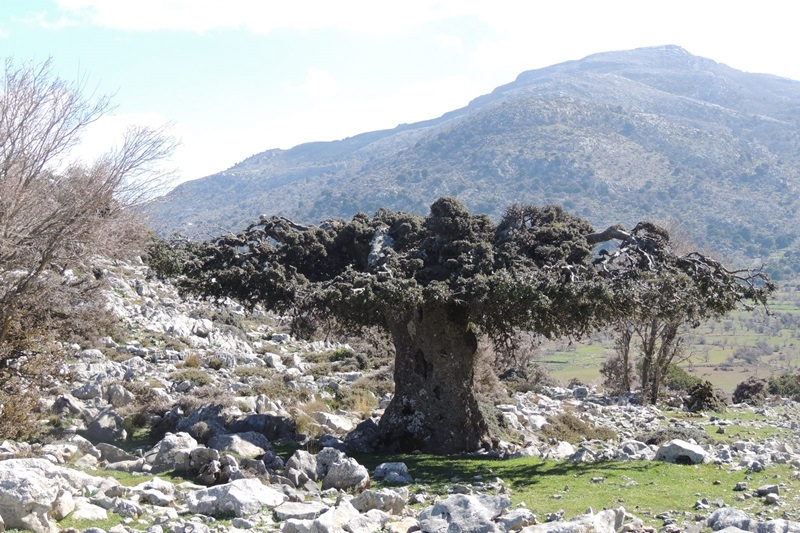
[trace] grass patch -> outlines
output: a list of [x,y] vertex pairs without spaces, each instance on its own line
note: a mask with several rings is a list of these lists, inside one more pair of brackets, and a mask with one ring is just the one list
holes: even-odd
[[[663,411],[664,415],[669,418],[682,419],[690,419],[697,425],[702,426],[709,438],[709,442],[729,444],[735,441],[749,439],[757,442],[778,437],[785,439],[791,437],[788,430],[777,428],[770,417],[750,409],[734,409],[724,412],[707,412],[701,416],[680,411]],[[782,408],[778,407],[771,409],[780,417],[790,416],[784,413]],[[717,433],[720,427],[724,428],[724,433]],[[719,424],[719,421],[728,421],[730,424]]]
[[[441,457],[429,455],[396,455],[392,456],[357,456],[357,460],[372,470],[383,461],[400,461],[406,463],[412,476],[434,493],[445,493],[451,484],[450,479],[457,476],[461,483],[471,483],[476,475],[489,482],[496,476],[504,481],[514,505],[522,503],[540,517],[562,509],[569,518],[582,514],[589,507],[597,510],[622,507],[651,525],[662,526],[655,516],[666,511],[684,512],[694,517],[694,505],[700,498],[721,499],[727,504],[743,506],[742,502],[735,502],[733,488],[739,481],[746,481],[752,487],[780,482],[787,482],[786,499],[796,503],[798,497],[794,491],[799,482],[790,479],[791,470],[788,465],[776,465],[761,473],[748,475],[745,471],[729,471],[713,465],[678,465],[654,461],[609,462],[576,464],[529,458],[507,460],[460,457]],[[767,507],[756,498],[746,501],[746,511],[752,515],[760,511],[779,513],[779,509]]]
[[189,381],[196,385],[208,385],[212,383],[212,379],[210,375],[201,369],[192,367],[184,367],[186,368],[179,369],[170,373],[169,378],[174,382]]
[[122,524],[124,517],[115,513],[107,511],[108,519],[104,521],[88,520],[75,520],[68,516],[57,523],[61,531],[68,530],[83,531],[90,528],[99,528],[106,531],[115,526]]

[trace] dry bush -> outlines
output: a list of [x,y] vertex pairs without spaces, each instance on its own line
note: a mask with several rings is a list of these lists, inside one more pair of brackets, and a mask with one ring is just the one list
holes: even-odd
[[378,398],[375,393],[362,388],[352,387],[341,387],[336,392],[334,397],[333,408],[340,409],[359,414],[362,420],[369,418],[373,410],[378,407]]
[[198,368],[189,367],[176,370],[169,374],[169,378],[174,382],[190,381],[197,386],[202,386],[211,384],[213,380],[211,376],[206,372]]
[[474,392],[480,397],[499,401],[508,397],[508,392],[498,377],[496,369],[497,358],[497,354],[490,345],[485,342],[480,345],[476,355],[474,379]]
[[767,396],[769,383],[767,379],[754,376],[750,376],[745,380],[739,383],[736,387],[733,393],[732,399],[734,403],[741,403],[746,402],[755,405],[759,405],[763,404]]
[[202,407],[213,405],[225,408],[234,406],[236,403],[235,397],[231,394],[220,390],[219,388],[211,386],[200,386],[193,389],[187,394],[180,398],[177,403],[187,414]]
[[705,411],[724,412],[726,409],[727,399],[722,391],[715,388],[713,384],[706,380],[696,384],[692,387],[686,400],[686,407],[688,411],[693,412]]
[[570,442],[570,443],[577,444],[583,441],[598,439],[599,440],[616,440],[617,436],[616,432],[606,427],[592,425],[581,419],[569,412],[565,412],[548,418],[549,424],[542,428],[541,433],[544,438]]
[[311,438],[317,438],[325,435],[325,430],[317,423],[312,414],[317,411],[330,412],[329,406],[323,402],[318,400],[313,400],[295,406],[291,411],[299,433],[305,434]]
[[389,394],[393,394],[395,385],[393,377],[393,369],[390,365],[367,374],[363,375],[351,384],[351,389],[368,391],[379,397]]
[[[35,363],[39,356],[52,362],[63,359],[63,352],[53,348],[52,339],[69,340],[92,339],[107,334],[112,325],[99,300],[102,274],[92,263],[98,256],[120,257],[128,252],[148,234],[138,221],[138,205],[158,184],[159,176],[153,166],[171,153],[175,143],[164,135],[164,129],[130,128],[119,146],[88,165],[78,161],[70,164],[70,151],[86,128],[110,110],[109,98],[102,97],[91,100],[83,96],[82,82],[67,82],[56,77],[50,62],[18,64],[7,58],[0,83],[0,371],[3,388],[2,438],[27,433],[35,412],[24,407],[26,395],[34,396],[49,371]],[[21,420],[27,411],[31,420]]]
[[183,361],[183,366],[186,368],[199,368],[202,364],[202,359],[198,353],[194,352],[190,352],[184,356]]
[[247,365],[249,366],[238,366],[233,370],[233,374],[241,378],[250,378],[254,377],[268,379],[275,376],[274,370],[265,366]]
[[214,370],[218,370],[222,369],[225,365],[225,359],[218,357],[216,357],[211,359],[208,363],[208,367]]
[[635,439],[650,445],[654,445],[659,446],[664,443],[677,439],[688,441],[694,440],[696,442],[702,444],[707,443],[712,439],[703,429],[691,427],[662,427],[650,432],[638,435]]

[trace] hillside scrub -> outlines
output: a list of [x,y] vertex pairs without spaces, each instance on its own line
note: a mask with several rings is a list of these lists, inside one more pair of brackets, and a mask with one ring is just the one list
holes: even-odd
[[59,352],[59,342],[106,334],[113,325],[97,295],[103,273],[91,263],[98,254],[109,257],[129,252],[149,234],[137,218],[135,206],[158,184],[159,173],[154,171],[154,164],[169,155],[175,143],[160,129],[130,128],[119,146],[89,164],[73,158],[70,151],[79,141],[82,133],[111,109],[109,98],[85,98],[82,84],[66,82],[53,74],[51,64],[16,63],[9,58],[4,65],[0,90],[0,383],[0,435],[17,436],[36,430],[26,422],[33,406],[36,385],[51,373]]
[[[214,298],[230,298],[307,318],[335,317],[337,326],[345,331],[377,326],[390,334],[395,350],[395,395],[380,421],[379,447],[447,453],[493,447],[495,438],[478,404],[474,385],[480,344],[489,341],[504,348],[521,331],[531,331],[546,337],[581,336],[627,316],[640,316],[648,304],[653,317],[671,316],[680,309],[682,320],[698,321],[722,314],[749,300],[763,305],[774,287],[761,272],[731,272],[716,261],[694,252],[680,257],[668,251],[669,234],[651,223],[641,223],[630,232],[616,226],[598,233],[584,220],[555,206],[512,205],[497,225],[485,215],[473,215],[455,198],[442,198],[433,203],[427,217],[380,209],[372,218],[358,213],[351,221],[329,220],[317,226],[304,226],[283,218],[263,216],[237,235],[227,235],[208,242],[176,242],[168,251],[162,242],[151,266],[164,275],[174,275],[182,289]],[[670,298],[651,298],[652,294],[669,290]]]

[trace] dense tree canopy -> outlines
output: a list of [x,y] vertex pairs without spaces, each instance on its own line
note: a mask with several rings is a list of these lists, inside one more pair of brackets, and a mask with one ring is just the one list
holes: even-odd
[[[221,236],[213,241],[183,244],[179,263],[158,262],[162,271],[177,274],[183,288],[212,297],[233,297],[251,305],[262,304],[271,309],[335,316],[341,326],[378,326],[390,333],[396,349],[394,398],[379,423],[383,446],[445,453],[492,446],[492,438],[473,392],[475,356],[479,341],[485,337],[501,342],[522,329],[550,337],[584,334],[647,305],[638,295],[668,274],[676,289],[676,299],[667,298],[665,313],[674,305],[684,309],[691,302],[689,316],[697,320],[732,309],[741,300],[763,301],[771,288],[760,275],[737,276],[701,255],[679,258],[666,251],[667,234],[654,225],[641,225],[630,233],[614,227],[598,234],[586,221],[557,207],[511,206],[497,225],[485,215],[472,215],[453,197],[436,200],[427,217],[383,210],[370,217],[359,213],[351,221],[329,220],[317,226],[301,226],[281,217],[262,217],[238,235]],[[611,240],[620,245],[608,247]]]

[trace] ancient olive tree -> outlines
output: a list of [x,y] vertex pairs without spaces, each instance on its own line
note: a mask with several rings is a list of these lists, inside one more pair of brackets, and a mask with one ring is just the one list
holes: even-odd
[[611,320],[615,338],[616,355],[602,370],[608,382],[615,384],[620,391],[631,392],[635,366],[638,371],[644,403],[656,403],[670,366],[684,360],[683,337],[685,329],[696,327],[705,321],[721,317],[740,306],[766,305],[769,296],[776,287],[763,272],[750,270],[729,270],[720,263],[698,252],[674,253],[681,248],[674,246],[667,230],[650,223],[640,223],[628,234],[618,232],[621,244],[613,253],[604,253],[595,261],[600,271],[613,284],[615,317]]
[[[91,258],[97,254],[111,253],[127,245],[126,236],[131,234],[133,207],[154,184],[153,164],[169,154],[174,142],[159,130],[131,128],[120,146],[90,164],[72,160],[70,152],[84,131],[110,109],[107,98],[89,99],[82,95],[82,85],[61,80],[53,74],[51,64],[16,63],[7,59],[0,82],[0,381],[5,399],[0,398],[0,431],[15,426],[11,408],[27,394],[15,395],[14,390],[33,392],[28,378],[37,373],[37,362],[55,360],[45,355],[49,341],[54,340],[59,325],[68,326],[76,320],[73,314],[87,306],[93,282]],[[13,411],[23,418],[30,413],[20,406]]]
[[[587,222],[556,207],[511,206],[497,225],[484,215],[472,215],[454,198],[441,198],[433,204],[427,217],[381,210],[372,218],[360,213],[350,221],[330,220],[318,226],[303,226],[279,217],[263,217],[238,235],[224,236],[209,242],[183,244],[181,262],[168,265],[184,288],[212,297],[228,297],[282,311],[297,309],[304,313],[335,316],[340,326],[379,326],[389,333],[395,346],[395,396],[378,424],[383,446],[446,453],[492,446],[492,437],[472,388],[479,342],[486,337],[500,343],[522,329],[550,337],[583,334],[607,323],[626,307],[617,307],[621,299],[615,290],[628,290],[628,283],[666,258],[649,250],[650,242],[614,228],[597,234]],[[612,240],[623,243],[627,251],[643,245],[639,263],[609,260],[608,253],[596,258],[594,247]],[[639,252],[625,252],[631,259]]]
[[240,234],[187,245],[188,257],[182,264],[182,286],[206,295],[232,298],[278,310],[300,309],[303,313],[334,315],[342,326],[376,325],[388,331],[395,345],[395,396],[379,424],[384,444],[442,452],[469,450],[492,444],[488,428],[472,389],[476,350],[483,334],[498,339],[516,329],[533,330],[553,337],[588,330],[601,322],[603,302],[611,298],[602,279],[593,275],[592,250],[585,237],[593,231],[588,223],[557,208],[513,207],[498,226],[487,217],[471,215],[457,200],[446,198],[435,201],[427,218],[382,210],[371,218],[359,213],[349,222],[334,220],[308,228],[278,217],[263,217]]

